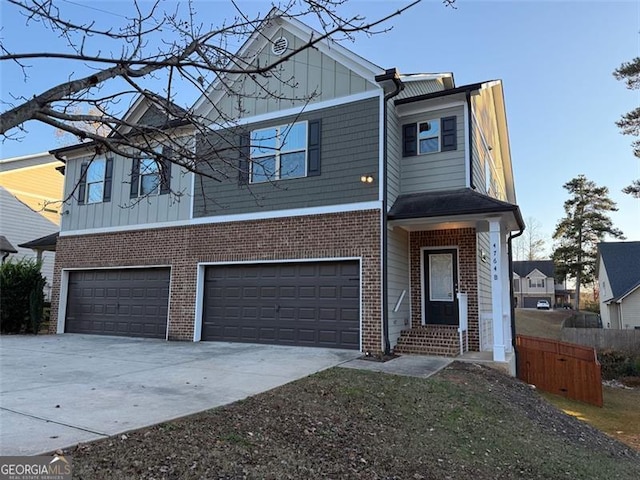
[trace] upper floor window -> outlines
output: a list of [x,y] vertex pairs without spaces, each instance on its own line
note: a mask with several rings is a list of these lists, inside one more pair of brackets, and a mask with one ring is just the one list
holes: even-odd
[[518,278],[514,278],[513,281],[513,287],[515,292],[520,292],[520,279]]
[[529,278],[529,287],[532,288],[544,288],[545,286],[545,279],[543,278]]
[[113,160],[112,158],[95,158],[89,161],[85,161],[81,163],[81,170],[80,179],[78,183],[78,204],[90,204],[110,201],[111,195]]
[[299,122],[299,123],[284,125],[271,128],[252,131],[250,152],[251,160],[251,183],[257,183],[290,178],[297,178],[306,176],[307,164],[307,144],[308,140],[307,129],[307,122]]
[[418,154],[422,154],[436,152],[440,151],[440,119],[418,123]]
[[457,116],[451,116],[402,125],[403,157],[455,150],[457,149]]
[[[162,156],[160,159],[152,158],[143,158],[133,160],[131,179],[130,198],[144,197],[154,195],[169,193],[170,189],[171,173],[171,162]],[[169,150],[165,148],[165,157],[172,155],[166,152]]]

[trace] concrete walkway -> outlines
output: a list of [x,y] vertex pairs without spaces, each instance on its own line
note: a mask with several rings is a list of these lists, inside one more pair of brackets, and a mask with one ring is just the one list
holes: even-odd
[[379,362],[361,359],[356,359],[339,365],[340,367],[366,370],[386,373],[391,374],[427,378],[449,365],[454,360],[450,358],[429,356],[420,356],[404,355],[385,362]]
[[360,352],[329,349],[209,342],[168,342],[157,340],[65,334],[38,336],[0,336],[0,455],[34,455],[148,426],[226,404],[245,398],[359,357]]

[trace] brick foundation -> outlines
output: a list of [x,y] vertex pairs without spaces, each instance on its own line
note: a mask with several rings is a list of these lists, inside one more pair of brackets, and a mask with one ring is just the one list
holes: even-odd
[[77,236],[62,236],[58,239],[53,283],[50,332],[55,333],[60,293],[61,273],[62,269],[165,265],[172,266],[169,314],[169,340],[193,340],[196,300],[197,262],[227,262],[360,257],[362,264],[362,351],[380,352],[381,348],[380,210],[364,211],[262,220],[186,226]]
[[[476,253],[476,233],[474,228],[410,232],[410,241],[411,308],[412,307],[411,327],[417,329],[422,328],[422,309],[421,248],[426,247],[458,247],[458,282],[459,290],[468,294],[468,323],[469,351],[479,351],[478,285]],[[437,349],[451,347],[440,345],[439,341],[434,340],[432,347]],[[456,331],[456,342],[458,343]]]

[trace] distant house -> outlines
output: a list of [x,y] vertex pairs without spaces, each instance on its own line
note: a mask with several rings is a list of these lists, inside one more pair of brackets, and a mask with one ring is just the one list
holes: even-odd
[[[0,235],[4,236],[14,248],[15,253],[9,253],[6,260],[26,258],[37,259],[39,255],[32,249],[21,246],[39,237],[56,233],[59,229],[58,225],[36,212],[4,188],[0,186]],[[51,290],[55,254],[48,251],[40,254],[43,263],[42,272],[47,281],[44,292],[48,300]]]
[[640,329],[640,241],[630,242],[608,242],[598,244],[598,255],[596,269],[600,291],[600,311],[604,328],[621,329]]
[[10,158],[0,160],[0,186],[9,192],[24,204],[56,225],[60,224],[60,212],[63,189],[64,177],[58,169],[65,164],[55,158],[49,152]]
[[42,272],[46,279],[45,296],[49,298],[52,282],[55,253],[48,246],[45,250],[39,246],[34,250],[31,246],[31,242],[58,232],[60,223],[64,177],[59,169],[65,164],[46,152],[0,160],[0,233],[18,250],[7,258],[27,258],[42,259],[43,263]]
[[555,278],[555,268],[552,260],[537,260],[533,261],[513,261],[513,288],[516,301],[516,306],[522,308],[535,308],[538,300],[547,300],[551,306],[560,307],[566,306],[570,304],[570,292],[564,285],[556,283]]

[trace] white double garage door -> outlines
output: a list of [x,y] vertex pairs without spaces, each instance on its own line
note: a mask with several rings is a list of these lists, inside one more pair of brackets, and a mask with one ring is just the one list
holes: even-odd
[[[200,340],[260,343],[354,349],[360,349],[360,260],[332,260],[327,261],[217,265],[204,266],[202,292],[199,299],[201,316]],[[168,317],[171,271],[169,267],[82,270],[66,271],[67,297],[64,319],[64,332],[155,338],[166,338]]]

